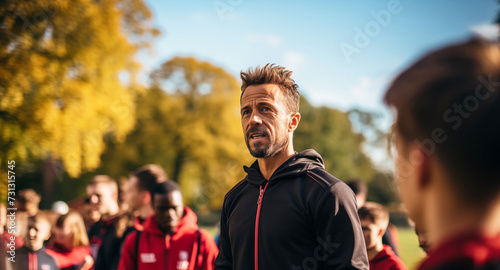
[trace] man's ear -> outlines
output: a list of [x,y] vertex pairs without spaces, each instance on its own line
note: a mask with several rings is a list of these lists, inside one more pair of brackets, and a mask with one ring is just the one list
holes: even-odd
[[377,236],[380,237],[382,237],[384,235],[385,231],[384,229],[380,228],[379,227],[379,231]]
[[151,204],[152,200],[151,202],[151,193],[147,191],[142,191],[142,201],[144,205],[149,204]]
[[430,168],[431,170],[430,162],[430,158],[421,147],[416,144],[412,144],[410,150],[410,161],[414,169],[415,176],[417,181],[417,187],[421,188],[425,187],[429,184],[430,180],[430,173],[431,175]]
[[299,112],[295,112],[290,114],[290,119],[288,127],[288,132],[292,132],[297,128],[300,121],[301,116]]

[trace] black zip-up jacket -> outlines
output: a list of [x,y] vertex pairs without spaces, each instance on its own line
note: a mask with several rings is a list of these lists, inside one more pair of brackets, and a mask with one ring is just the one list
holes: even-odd
[[359,269],[368,270],[369,266],[365,243],[358,216],[354,193],[348,186],[325,171],[322,158],[316,151],[310,149],[294,155],[277,169],[267,182],[261,174],[256,160],[250,168],[244,166],[247,176],[225,195],[221,217],[220,251],[215,263],[215,269],[257,270],[308,269]]

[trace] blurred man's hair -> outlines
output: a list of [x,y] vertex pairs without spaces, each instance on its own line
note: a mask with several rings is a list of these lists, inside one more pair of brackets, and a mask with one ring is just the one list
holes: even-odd
[[363,219],[367,219],[371,220],[371,222],[375,224],[381,228],[385,231],[388,225],[389,221],[389,214],[387,210],[381,205],[377,203],[373,202],[366,202],[363,206],[358,209],[358,213],[360,220]]
[[105,175],[95,175],[88,184],[88,186],[91,186],[101,184],[105,185],[111,188],[114,192],[118,193],[118,187],[117,183],[114,179],[109,176]]
[[279,86],[285,98],[286,105],[288,112],[299,112],[300,99],[300,95],[298,91],[298,86],[291,77],[293,72],[277,65],[268,63],[263,67],[258,66],[254,68],[250,68],[245,72],[240,72],[240,76],[242,80],[241,90],[242,90],[241,97],[248,86],[254,85],[271,84],[275,84]]
[[30,204],[38,206],[41,200],[41,196],[35,191],[32,189],[23,189],[18,192],[18,197],[17,199],[22,203]]
[[349,179],[351,180],[347,180],[346,183],[353,191],[355,195],[362,194],[367,194],[367,187],[365,183],[359,179]]
[[486,203],[492,198],[499,195],[500,187],[500,109],[500,49],[498,43],[475,38],[466,42],[446,47],[428,54],[398,76],[387,91],[384,98],[385,102],[396,110],[395,134],[408,143],[418,142],[427,155],[435,155],[443,165],[452,181],[449,186],[454,188],[458,195],[468,202]]
[[166,195],[172,192],[177,191],[181,192],[180,186],[175,182],[171,180],[167,180],[167,181],[156,184],[154,186],[151,193],[152,197],[152,204],[154,207],[154,195],[158,194],[165,195]]
[[152,164],[148,164],[141,167],[134,171],[131,176],[137,177],[138,189],[142,191],[147,191],[151,193],[154,186],[158,183],[164,182],[168,179],[167,175],[164,170],[160,165]]

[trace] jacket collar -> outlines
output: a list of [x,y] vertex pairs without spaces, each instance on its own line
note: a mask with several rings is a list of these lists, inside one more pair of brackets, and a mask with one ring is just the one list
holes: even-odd
[[[274,182],[284,178],[296,176],[304,174],[309,170],[316,167],[320,167],[324,169],[324,165],[322,157],[313,149],[309,149],[298,153],[296,152],[295,154],[277,168],[272,175],[269,180],[269,182]],[[244,166],[244,169],[247,174],[247,181],[252,184],[257,185],[261,185],[267,181],[262,175],[260,171],[259,165],[257,159],[250,167]]]

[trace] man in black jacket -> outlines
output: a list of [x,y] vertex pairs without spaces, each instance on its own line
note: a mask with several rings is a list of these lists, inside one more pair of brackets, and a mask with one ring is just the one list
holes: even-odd
[[215,264],[216,269],[356,269],[368,269],[368,262],[362,230],[360,226],[354,194],[348,186],[325,171],[321,156],[312,149],[297,153],[293,150],[293,134],[300,120],[298,87],[290,76],[292,72],[282,67],[268,64],[264,67],[242,72],[241,119],[245,140],[250,153],[258,159],[249,167],[244,168],[248,175],[230,191],[226,194],[221,215],[220,251]]

